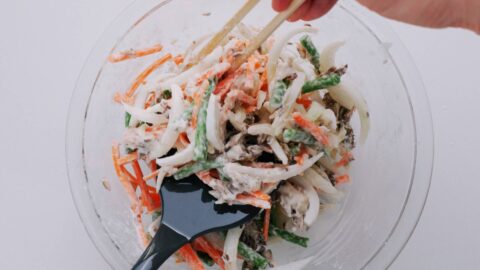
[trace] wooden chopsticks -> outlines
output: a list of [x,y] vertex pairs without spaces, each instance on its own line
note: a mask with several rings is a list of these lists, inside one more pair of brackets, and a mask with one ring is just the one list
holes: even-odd
[[[307,0],[293,0],[288,9],[280,13],[271,20],[262,30],[258,35],[251,40],[248,47],[245,50],[242,55],[237,58],[232,65],[232,70],[238,69],[248,58],[254,51],[258,49],[265,40],[287,19]],[[242,7],[224,26],[202,49],[197,56],[196,60],[198,61],[213,51],[222,41],[243,19],[259,2],[261,0],[248,0]]]

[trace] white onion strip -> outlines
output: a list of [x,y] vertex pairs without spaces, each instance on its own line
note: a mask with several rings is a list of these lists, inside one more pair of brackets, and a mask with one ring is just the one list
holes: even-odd
[[178,152],[171,156],[166,157],[157,159],[156,162],[159,166],[177,166],[185,164],[189,162],[193,159],[194,148],[194,144],[189,144],[186,148]]
[[249,135],[253,135],[256,136],[264,134],[269,135],[273,135],[273,130],[271,124],[255,124],[248,127],[247,132]]
[[309,181],[305,181],[300,177],[298,176],[293,179],[293,181],[304,189],[304,192],[307,197],[309,202],[309,206],[305,214],[304,219],[304,223],[310,228],[317,219],[320,209],[320,199],[317,193],[310,182]]
[[206,134],[208,142],[218,151],[224,151],[224,143],[223,134],[221,126],[221,109],[219,101],[218,96],[212,94],[209,99],[207,111],[206,128],[207,132]]
[[283,149],[277,140],[272,136],[271,135],[268,139],[268,143],[272,149],[274,153],[281,162],[282,160],[282,164],[287,165],[288,163],[288,158]]
[[237,270],[237,262],[238,246],[240,238],[243,232],[243,227],[239,227],[228,230],[227,235],[225,241],[223,253],[223,259],[225,263],[225,270]]
[[269,169],[265,168],[255,168],[241,165],[237,163],[227,163],[224,167],[224,172],[232,178],[239,174],[249,177],[254,181],[260,181],[264,183],[277,183],[283,180],[285,180],[303,173],[303,172],[309,168],[323,156],[323,153],[320,153],[304,161],[302,165],[295,164],[284,168],[273,168]]
[[173,84],[170,88],[172,92],[172,103],[167,127],[161,139],[159,144],[157,144],[150,154],[150,158],[153,159],[165,155],[175,144],[179,136],[179,132],[176,127],[175,124],[181,117],[184,111],[183,94],[181,88],[177,85]]
[[144,110],[124,103],[123,105],[126,112],[128,112],[134,119],[148,123],[156,125],[159,125],[164,124],[168,122],[168,119],[163,115],[161,115]]
[[274,45],[270,52],[268,61],[267,65],[267,69],[268,79],[269,85],[273,85],[272,81],[275,79],[276,69],[279,57],[283,49],[288,43],[291,38],[296,35],[304,32],[309,33],[317,33],[318,31],[317,29],[310,27],[303,27],[301,28],[295,29],[289,32],[284,36],[274,43]]

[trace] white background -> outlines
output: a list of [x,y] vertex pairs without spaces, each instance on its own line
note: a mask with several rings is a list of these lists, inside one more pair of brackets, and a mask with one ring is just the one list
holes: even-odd
[[[0,0],[0,269],[8,270],[25,269],[110,269],[87,237],[75,210],[67,184],[64,156],[64,130],[69,100],[77,77],[90,50],[111,21],[129,4],[132,0],[12,0]],[[435,168],[429,198],[421,220],[411,240],[391,269],[463,269],[480,269],[480,159],[479,112],[480,92],[480,36],[463,30],[430,30],[390,22],[411,53],[425,83],[431,103],[436,138]]]

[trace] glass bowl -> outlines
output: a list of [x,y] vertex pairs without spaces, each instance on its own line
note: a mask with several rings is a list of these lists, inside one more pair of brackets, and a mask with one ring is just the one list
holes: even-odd
[[[371,129],[367,142],[357,148],[356,159],[351,169],[352,183],[344,187],[346,195],[341,204],[322,213],[319,220],[307,234],[311,239],[311,246],[306,249],[293,247],[287,243],[283,245],[274,244],[274,256],[277,266],[309,257],[306,269],[385,269],[394,261],[410,237],[420,217],[429,189],[433,160],[433,143],[432,124],[428,101],[418,72],[398,39],[381,20],[353,2],[344,1],[324,18],[311,23],[321,31],[312,38],[321,47],[333,41],[346,41],[346,45],[339,51],[337,62],[350,65],[345,82],[359,90],[370,107]],[[165,51],[176,53],[185,49],[192,40],[218,30],[242,4],[243,0],[139,0],[129,7],[107,30],[91,54],[79,78],[71,103],[67,127],[66,154],[70,185],[75,203],[85,228],[100,252],[114,269],[128,269],[142,251],[136,237],[127,199],[115,176],[110,156],[111,142],[121,137],[124,129],[122,107],[113,103],[112,97],[115,92],[124,90],[141,69],[153,61],[153,56],[113,65],[106,62],[107,56],[114,50],[139,48],[158,43],[165,45]],[[267,1],[262,1],[243,22],[262,28],[274,15]],[[276,36],[303,23],[286,23],[277,31]],[[169,261],[165,269],[187,269],[186,266]],[[107,191],[101,183],[107,178],[112,189]]]

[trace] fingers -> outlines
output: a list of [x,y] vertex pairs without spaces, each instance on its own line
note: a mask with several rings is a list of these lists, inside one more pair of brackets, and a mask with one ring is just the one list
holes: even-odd
[[[298,20],[302,19],[307,21],[316,19],[324,15],[336,4],[337,0],[307,0],[288,20],[292,22],[298,21]],[[275,11],[279,12],[283,11],[288,8],[292,1],[293,0],[272,0],[272,6]]]
[[289,7],[291,3],[292,0],[272,0],[272,6],[275,11],[279,12],[283,11]]
[[316,0],[312,5],[306,14],[303,15],[302,19],[306,21],[310,21],[318,18],[321,17],[331,10],[337,2],[337,0]]
[[297,21],[303,18],[304,16],[304,15],[308,13],[313,3],[313,0],[306,0],[304,4],[297,9],[288,20],[288,21],[293,22]]

